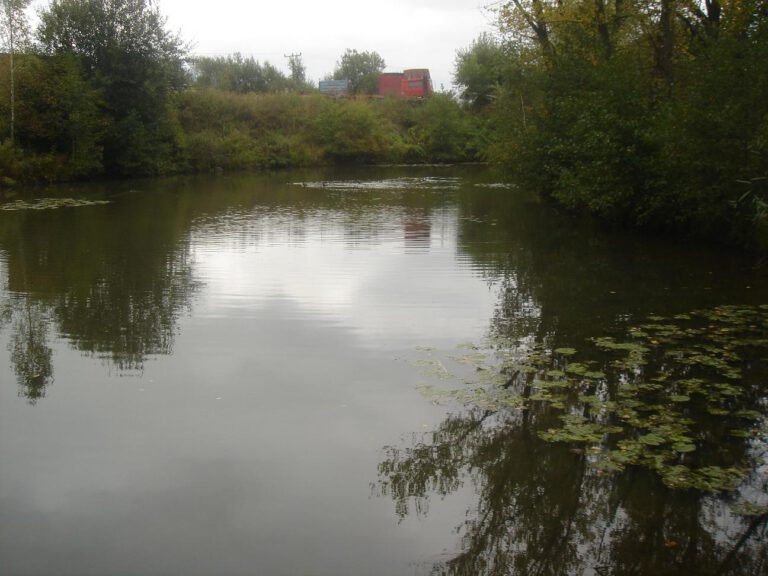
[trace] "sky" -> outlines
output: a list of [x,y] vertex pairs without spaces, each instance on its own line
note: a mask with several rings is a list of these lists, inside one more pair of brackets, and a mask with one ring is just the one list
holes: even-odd
[[190,44],[192,54],[207,56],[223,56],[236,52],[270,63],[287,73],[288,69],[286,54],[300,53],[307,70],[307,77],[315,82],[333,72],[336,63],[347,48],[378,52],[385,61],[387,71],[394,72],[409,68],[430,68],[435,90],[451,88],[456,51],[469,46],[473,40],[483,32],[492,30],[492,18],[485,8],[493,0],[380,0],[376,2],[361,0],[317,0],[267,1],[221,0],[212,3],[186,0],[159,0],[160,11],[167,17],[169,29],[180,33],[182,38]]

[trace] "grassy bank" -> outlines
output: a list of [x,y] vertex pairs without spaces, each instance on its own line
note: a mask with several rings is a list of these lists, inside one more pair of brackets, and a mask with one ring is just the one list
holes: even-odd
[[[16,57],[16,100],[14,142],[7,138],[0,146],[0,174],[3,183],[44,181],[51,182],[112,177],[132,177],[175,173],[248,170],[356,163],[452,163],[484,160],[489,132],[483,120],[465,109],[451,96],[442,93],[425,100],[363,98],[334,99],[315,93],[241,93],[189,86],[166,97],[161,111],[130,110],[127,114],[116,114],[100,89],[84,78],[81,62],[73,58],[21,55]],[[10,134],[9,99],[0,100],[0,134]],[[0,85],[10,85],[8,63],[0,63]]]

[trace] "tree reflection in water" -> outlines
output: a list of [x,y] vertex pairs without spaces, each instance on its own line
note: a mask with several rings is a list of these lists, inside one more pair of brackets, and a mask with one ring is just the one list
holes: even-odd
[[[662,351],[638,365],[615,364],[607,355],[589,378],[570,378],[577,386],[568,399],[548,400],[540,390],[553,380],[569,382],[561,354],[550,354],[560,335],[549,331],[530,337],[528,332],[544,314],[524,302],[515,312],[523,320],[515,323],[514,346],[502,350],[514,360],[495,366],[485,364],[477,350],[468,356],[452,358],[460,368],[470,358],[468,373],[455,374],[465,384],[444,397],[459,399],[466,406],[448,416],[431,435],[416,438],[411,446],[387,447],[379,469],[378,491],[393,498],[398,515],[428,514],[431,495],[447,496],[468,482],[476,493],[477,503],[458,530],[461,535],[460,550],[452,559],[434,566],[433,574],[472,575],[530,574],[548,575],[595,574],[599,576],[638,574],[757,576],[768,572],[768,543],[765,539],[768,514],[756,506],[752,514],[739,515],[733,505],[739,499],[765,502],[767,473],[760,439],[730,438],[720,429],[710,432],[692,426],[699,449],[694,457],[700,467],[711,460],[725,467],[738,463],[753,466],[753,474],[741,483],[739,491],[722,497],[694,489],[672,490],[655,471],[630,465],[612,476],[596,466],[592,446],[599,455],[615,447],[608,433],[599,432],[600,440],[564,443],[547,442],[542,436],[562,427],[561,414],[588,416],[598,392],[616,411],[622,400],[615,384],[599,387],[596,382],[630,383],[654,376],[662,367],[672,375],[673,363]],[[739,380],[740,402],[729,401],[735,411],[739,403],[756,407],[765,405],[763,362],[744,359],[747,369]],[[518,283],[513,276],[507,288],[519,298]],[[684,408],[686,420],[696,418],[696,410]],[[524,356],[536,357],[541,364],[524,362]],[[649,413],[664,412],[661,406],[648,407]],[[637,431],[628,429],[622,438],[633,438]],[[679,466],[687,462],[681,454],[673,464]],[[443,378],[452,375],[441,362]],[[698,375],[683,364],[683,374]],[[532,317],[519,312],[530,309]]]
[[407,447],[388,447],[379,468],[379,492],[391,496],[401,518],[412,512],[427,515],[430,495],[447,496],[468,480],[477,491],[477,504],[459,530],[462,535],[459,554],[433,568],[433,574],[472,575],[524,574],[529,575],[582,574],[612,575],[647,574],[757,575],[767,573],[766,515],[740,517],[731,512],[727,500],[695,491],[672,491],[649,472],[632,468],[619,475],[604,475],[587,464],[584,454],[563,445],[547,443],[539,438],[537,418],[531,414],[474,410],[448,416],[430,436]]
[[120,371],[141,370],[146,358],[152,355],[171,353],[179,315],[187,308],[195,287],[187,249],[183,248],[172,253],[146,277],[124,278],[120,267],[102,263],[93,285],[63,284],[50,293],[29,292],[7,299],[3,306],[3,323],[9,330],[9,356],[20,386],[20,393],[33,403],[45,395],[45,388],[53,382],[51,333],[66,335],[72,347],[103,360]]
[[[428,515],[430,498],[447,496],[466,484],[472,486],[477,500],[457,529],[460,535],[458,550],[450,559],[433,565],[432,574],[468,575],[713,575],[749,576],[768,574],[767,516],[762,509],[751,515],[738,515],[733,506],[738,494],[721,496],[692,489],[678,491],[667,487],[656,473],[633,465],[616,474],[605,474],[590,464],[590,454],[577,444],[549,443],[538,435],[557,423],[562,411],[545,402],[535,402],[524,411],[507,408],[488,410],[471,404],[449,415],[431,434],[415,436],[411,444],[387,447],[378,471],[377,493],[392,498],[398,516]],[[460,245],[489,280],[500,285],[499,301],[488,331],[492,338],[503,337],[524,351],[535,346],[550,350],[612,331],[632,318],[642,318],[653,312],[672,313],[744,299],[737,285],[728,285],[725,268],[732,267],[734,277],[747,276],[736,262],[670,250],[662,244],[641,244],[630,238],[608,239],[600,235],[586,234],[571,223],[556,224],[535,205],[526,204],[522,195],[478,193],[461,197]],[[520,396],[530,395],[535,374],[510,375],[509,390]],[[757,471],[742,484],[741,491],[766,496],[765,471]],[[719,292],[712,291],[712,269],[721,269]],[[499,226],[489,227],[484,223],[498,217]]]
[[43,396],[55,377],[51,340],[61,338],[75,349],[98,358],[120,371],[140,371],[146,359],[153,355],[171,353],[179,317],[188,309],[197,285],[193,278],[188,235],[190,215],[181,210],[173,198],[137,195],[117,209],[111,204],[52,210],[29,210],[7,214],[0,229],[0,250],[3,256],[0,276],[3,317],[0,327],[8,330],[10,359],[20,387],[20,393],[33,403]]
[[49,319],[44,308],[40,305],[24,299],[23,303],[16,309],[8,307],[4,313],[12,326],[11,336],[9,345],[10,357],[20,388],[20,394],[24,396],[32,403],[45,396],[46,387],[53,381],[52,349],[49,344]]

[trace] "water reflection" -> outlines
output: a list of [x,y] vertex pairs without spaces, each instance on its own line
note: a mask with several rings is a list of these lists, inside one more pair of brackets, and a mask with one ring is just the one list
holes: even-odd
[[540,440],[533,417],[478,411],[448,417],[431,435],[409,447],[391,447],[379,467],[381,491],[392,496],[399,514],[428,513],[428,502],[432,496],[446,497],[463,482],[471,482],[478,495],[477,505],[467,512],[467,519],[457,528],[461,535],[461,551],[452,558],[433,567],[433,574],[477,575],[524,574],[657,574],[748,575],[765,574],[768,558],[765,515],[751,518],[733,515],[725,501],[691,491],[672,492],[650,474],[635,470],[617,477],[602,476],[586,463],[585,455]]
[[699,243],[661,238],[645,238],[614,231],[608,233],[589,221],[580,221],[542,206],[537,199],[520,191],[504,192],[483,188],[459,197],[458,245],[462,254],[491,281],[501,286],[491,331],[505,337],[532,335],[540,342],[548,339],[555,345],[565,345],[613,328],[616,324],[653,314],[670,315],[698,308],[709,308],[724,304],[764,304],[768,290],[768,268],[756,266],[755,258]]
[[0,242],[4,263],[6,325],[10,333],[10,357],[23,395],[34,401],[43,396],[46,388],[53,380],[52,340],[62,337],[75,349],[102,359],[119,370],[140,370],[149,355],[171,353],[178,316],[188,307],[195,290],[188,246],[184,239],[185,226],[178,226],[178,207],[176,203],[134,195],[135,202],[120,202],[120,197],[109,206],[67,208],[55,211],[28,211],[5,215],[0,230]]
[[[301,314],[353,329],[363,344],[372,347],[411,347],[435,339],[461,339],[482,330],[495,297],[494,291],[478,290],[477,275],[468,263],[456,264],[457,210],[452,196],[440,189],[402,191],[401,187],[362,189],[367,185],[355,180],[355,188],[341,191],[331,186],[302,187],[294,184],[274,199],[261,193],[255,205],[228,213],[224,217],[200,223],[191,231],[196,269],[207,291],[205,315],[223,315],[234,309],[251,318],[276,301],[284,301],[296,306]],[[283,195],[288,193],[296,206],[286,206]]]
[[[170,180],[96,194],[111,203],[58,210],[0,214],[0,328],[19,392],[37,407],[1,401],[3,521],[20,529],[0,541],[13,573],[49,573],[66,557],[71,572],[214,573],[234,573],[411,574],[415,563],[448,547],[450,560],[434,566],[434,573],[598,574],[692,573],[757,574],[766,569],[762,519],[741,519],[717,498],[668,491],[651,475],[634,471],[608,479],[586,465],[587,456],[541,441],[536,433],[554,417],[546,408],[521,414],[467,410],[448,415],[415,392],[418,379],[405,361],[419,345],[445,349],[490,335],[505,336],[521,348],[565,346],[647,314],[761,299],[767,283],[742,261],[698,250],[599,234],[555,213],[517,189],[470,186],[491,175],[460,170],[414,179],[374,171],[356,176],[301,174]],[[400,530],[388,499],[369,499],[368,484],[375,472],[380,446],[401,434],[437,422],[434,434],[388,450],[379,470],[382,490],[394,498]],[[457,544],[449,526],[460,523],[465,505],[470,509]],[[136,375],[114,386],[113,375]],[[451,494],[461,499],[436,503],[437,497]],[[414,511],[428,516],[410,523]],[[191,541],[200,556],[188,556]]]
[[[378,493],[392,499],[399,517],[428,516],[431,503],[469,485],[478,496],[463,522],[457,517],[458,553],[434,564],[430,573],[460,575],[542,574],[593,574],[598,576],[636,574],[756,575],[768,573],[768,516],[762,510],[751,516],[734,513],[732,496],[719,497],[692,490],[669,490],[653,472],[631,467],[619,475],[608,475],[588,464],[590,455],[574,445],[545,443],[538,434],[558,422],[560,412],[547,403],[535,403],[524,411],[459,407],[429,434],[415,434],[410,442],[387,447],[379,468]],[[508,195],[480,194],[461,196],[460,247],[492,283],[499,285],[499,299],[487,334],[494,340],[505,339],[523,357],[535,347],[548,350],[561,346],[581,346],[586,339],[626,328],[627,322],[654,313],[676,313],[723,303],[761,303],[767,292],[765,275],[753,269],[749,259],[721,258],[716,252],[644,242],[625,237],[583,232],[585,228],[530,206],[525,218],[526,202]],[[505,386],[520,396],[530,396],[536,373],[510,373]],[[765,470],[757,469],[741,490],[763,501],[767,491]],[[765,402],[765,382],[751,381],[746,389],[754,406]],[[764,454],[754,454],[757,462],[764,462]]]
[[49,342],[49,320],[46,308],[25,298],[19,307],[8,307],[6,314],[10,317],[11,335],[9,346],[10,358],[21,389],[21,393],[32,403],[45,396],[46,388],[53,382],[53,366],[52,359],[53,351]]
[[[107,195],[111,203],[66,210],[0,213],[0,298],[8,312],[1,335],[0,409],[0,524],[11,527],[0,535],[3,574],[55,573],[222,574],[410,574],[414,563],[443,547],[446,523],[436,514],[434,526],[401,530],[387,502],[371,500],[368,485],[384,439],[440,417],[441,409],[419,403],[404,356],[424,341],[450,342],[482,334],[497,294],[480,280],[468,261],[457,261],[455,189],[338,191],[292,186],[279,176],[180,180],[155,189]],[[17,341],[27,343],[27,357],[39,358],[42,341],[52,353],[45,397],[33,407],[14,396],[18,388],[29,400],[39,395],[13,367],[13,361],[33,376],[42,374],[41,363],[11,355]]]
[[[10,339],[9,350],[22,393],[32,400],[40,397],[53,380],[52,351],[60,340],[77,350],[97,358],[119,372],[141,372],[148,357],[172,354],[180,322],[196,302],[198,315],[221,316],[236,311],[250,317],[276,301],[287,300],[299,305],[305,314],[324,315],[329,321],[353,327],[373,345],[433,338],[434,333],[458,339],[482,326],[493,293],[479,301],[463,296],[475,283],[474,273],[455,275],[457,213],[453,196],[461,181],[459,177],[372,178],[332,181],[307,179],[287,184],[285,176],[273,175],[258,178],[186,179],[123,185],[116,190],[88,192],[99,201],[56,210],[21,210],[0,214],[0,243]],[[434,298],[436,288],[444,290],[444,297]],[[403,260],[403,253],[423,257]]]

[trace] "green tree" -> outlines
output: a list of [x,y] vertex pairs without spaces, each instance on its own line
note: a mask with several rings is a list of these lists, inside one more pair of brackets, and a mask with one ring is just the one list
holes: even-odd
[[479,144],[483,137],[483,133],[478,116],[468,111],[451,95],[442,93],[434,95],[419,106],[415,116],[415,124],[410,133],[413,139],[424,153],[426,159],[435,162],[474,161],[482,159]]
[[483,33],[474,41],[470,47],[457,52],[455,65],[454,82],[461,87],[460,98],[466,103],[477,109],[485,107],[496,98],[503,82],[507,59],[502,46],[498,40],[488,33]]
[[385,60],[376,52],[359,52],[353,49],[347,49],[338,62],[332,77],[337,80],[349,80],[350,91],[354,94],[371,94],[376,93],[378,86],[378,76],[385,68]]
[[8,51],[9,60],[10,96],[10,139],[13,144],[15,138],[15,77],[14,56],[19,43],[27,39],[28,30],[25,11],[32,0],[0,0],[0,7],[2,11],[2,19],[0,27],[5,45]]
[[171,168],[177,148],[177,133],[170,110],[171,98],[184,84],[183,61],[185,48],[181,38],[165,29],[166,20],[153,0],[53,0],[49,7],[41,12],[37,37],[43,52],[50,55],[72,54],[81,60],[86,76],[104,95],[104,105],[112,121],[104,139],[104,166],[108,173],[118,175],[157,173]]
[[99,174],[102,169],[102,139],[109,126],[109,119],[104,115],[101,93],[93,87],[84,76],[79,60],[70,54],[44,58],[28,54],[24,61],[25,80],[19,91],[20,102],[18,136],[19,143],[27,150],[38,154],[53,155],[58,159],[56,172],[42,175],[49,179],[82,178]]
[[252,57],[245,58],[239,52],[225,57],[198,57],[192,61],[195,83],[199,86],[240,93],[253,93],[282,92],[288,89],[290,81],[284,74],[268,62],[260,63]]
[[364,101],[352,100],[354,101],[329,101],[318,113],[315,120],[315,130],[319,137],[319,142],[329,159],[338,163],[371,162],[379,161],[384,157],[388,143],[387,133],[390,126],[377,110]]
[[[104,135],[110,124],[110,119],[105,115],[102,96],[84,75],[78,59],[71,55],[44,57],[29,53],[17,54],[15,66],[16,99],[15,114],[15,140],[5,139],[0,167],[0,174],[13,180],[56,181],[96,176],[102,173],[102,143]],[[0,133],[8,135],[10,102],[3,98],[0,102]],[[0,60],[0,85],[9,85],[10,72],[8,60]]]
[[591,211],[612,222],[705,235],[740,242],[768,233],[764,207],[768,193],[763,183],[768,175],[768,98],[768,68],[764,67],[768,51],[768,6],[764,0],[717,0],[695,1],[671,0],[512,0],[499,4],[499,30],[510,55],[495,112],[500,137],[491,154],[512,168],[528,183],[571,209]]

